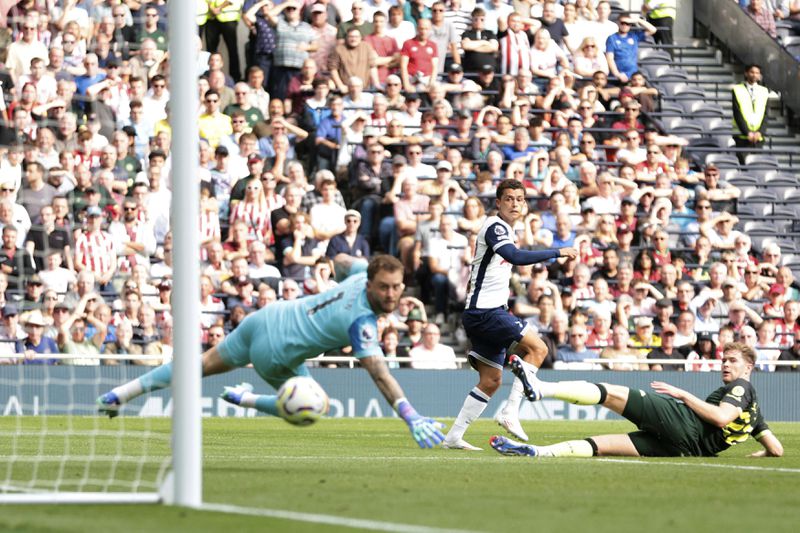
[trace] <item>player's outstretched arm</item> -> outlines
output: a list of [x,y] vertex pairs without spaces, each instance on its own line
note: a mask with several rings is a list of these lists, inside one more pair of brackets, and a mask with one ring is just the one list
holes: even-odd
[[740,410],[732,404],[726,403],[722,403],[718,406],[709,403],[680,388],[668,384],[663,382],[653,381],[650,386],[658,393],[667,395],[682,401],[698,416],[706,422],[720,428],[723,428],[736,419],[740,415]]
[[413,438],[421,448],[431,448],[444,441],[444,436],[441,431],[445,426],[441,423],[421,415],[415,410],[405,397],[401,387],[390,373],[382,356],[371,356],[360,359],[360,363],[365,368],[376,385],[385,398],[393,407],[398,414],[408,425]]
[[754,437],[762,445],[764,449],[750,455],[750,457],[781,457],[783,454],[783,446],[779,440],[769,429]]
[[541,262],[560,257],[568,257],[572,259],[577,257],[577,250],[573,248],[548,249],[544,250],[522,250],[518,248],[513,244],[506,244],[496,249],[496,253],[513,265],[528,265]]

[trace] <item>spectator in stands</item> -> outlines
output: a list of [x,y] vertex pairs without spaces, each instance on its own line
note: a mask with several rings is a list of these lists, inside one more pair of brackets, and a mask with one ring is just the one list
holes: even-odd
[[[627,82],[638,69],[638,46],[648,36],[655,34],[656,28],[651,24],[637,15],[626,13],[619,17],[618,21],[619,31],[607,38],[606,45],[606,57],[609,67],[609,72],[623,82]],[[633,25],[638,23],[644,29],[632,29]]]
[[758,25],[774,39],[778,36],[777,35],[774,13],[771,8],[767,6],[764,0],[750,0],[747,11],[751,18],[753,18]]
[[[657,360],[666,359],[684,359],[685,355],[675,348],[676,328],[673,324],[667,324],[662,331],[660,337],[661,341],[659,346],[649,351],[647,355],[647,359],[653,359]],[[650,370],[655,371],[669,370],[678,371],[684,370],[684,365],[675,365],[660,363],[654,363],[650,365]]]
[[327,67],[336,86],[343,93],[348,93],[349,89],[346,84],[354,77],[358,78],[362,83],[362,87],[368,85],[378,86],[377,55],[374,49],[364,40],[361,32],[358,28],[352,27],[345,33],[346,37],[342,43],[337,45],[329,57]]
[[452,347],[442,344],[440,341],[441,334],[438,326],[432,323],[427,323],[422,332],[421,343],[415,346],[410,350],[409,355],[411,359],[411,367],[417,369],[457,369],[455,354]]
[[417,34],[415,38],[406,40],[401,47],[400,74],[404,90],[409,93],[419,90],[428,89],[434,80],[434,76],[438,71],[438,50],[436,44],[430,40],[431,24],[429,19],[423,19],[417,22]]
[[[286,97],[288,84],[291,78],[299,73],[303,63],[310,53],[318,50],[319,44],[315,42],[316,34],[308,23],[301,21],[300,2],[286,1],[270,9],[266,14],[269,24],[275,28],[277,43],[273,56],[273,65],[270,76],[270,94],[272,98],[284,99]],[[285,18],[279,17],[281,13],[285,14]]]
[[[733,114],[733,120],[738,132],[734,134],[733,138],[738,148],[760,149],[764,144],[767,131],[767,116],[768,110],[769,90],[761,84],[761,70],[759,65],[751,64],[745,67],[743,82],[734,86],[732,90]],[[744,163],[747,151],[737,152],[740,163]],[[768,10],[762,7],[762,12],[771,15]],[[762,0],[755,0],[759,5],[763,5]]]
[[593,359],[597,357],[596,353],[586,348],[586,343],[588,335],[585,327],[581,325],[574,325],[569,329],[568,340],[568,345],[559,347],[556,355],[555,368],[569,368],[573,367],[578,368],[574,363],[583,363],[585,359]]
[[628,345],[629,338],[629,334],[626,327],[618,324],[613,327],[612,338],[612,344],[604,348],[601,352],[600,357],[604,359],[614,359],[616,362],[606,364],[610,370],[621,371],[626,371],[646,369],[648,365],[640,365],[633,362],[640,357],[639,353]]
[[59,353],[58,347],[52,338],[44,336],[44,332],[47,325],[42,314],[39,310],[34,310],[27,315],[23,322],[23,326],[27,334],[25,338],[17,341],[15,352],[23,357],[22,363],[27,364],[46,364],[51,365],[56,363],[55,359],[36,358],[45,354],[55,354]]
[[653,36],[656,44],[673,45],[673,27],[677,12],[677,0],[645,0],[642,4],[642,12],[647,17],[647,21],[657,29]]

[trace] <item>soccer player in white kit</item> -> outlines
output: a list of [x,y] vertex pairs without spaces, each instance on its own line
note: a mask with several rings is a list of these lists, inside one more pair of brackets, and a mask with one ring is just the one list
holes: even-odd
[[[527,265],[563,256],[575,258],[578,252],[573,248],[552,249],[535,251],[520,250],[514,243],[513,225],[523,214],[526,200],[523,183],[507,178],[499,184],[496,193],[497,215],[488,217],[479,232],[473,261],[466,309],[462,318],[463,326],[473,346],[468,355],[470,363],[479,373],[479,383],[468,395],[457,418],[442,444],[443,448],[474,450],[480,449],[464,441],[463,436],[470,423],[479,417],[502,382],[503,367],[508,364],[516,376],[506,406],[496,419],[499,424],[519,439],[527,441],[527,437],[519,422],[518,410],[523,396],[536,401],[535,392],[525,376],[535,373],[547,355],[547,347],[531,328],[508,311],[509,283],[513,265]],[[518,352],[522,358],[514,354],[506,357],[507,352]]]

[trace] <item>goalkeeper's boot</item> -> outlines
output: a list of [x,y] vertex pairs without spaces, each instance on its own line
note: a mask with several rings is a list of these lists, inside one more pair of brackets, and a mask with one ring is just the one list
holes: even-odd
[[494,419],[498,424],[515,437],[523,441],[527,442],[529,438],[519,422],[519,417],[508,413],[504,410],[500,410]]
[[248,383],[244,382],[233,387],[225,386],[223,392],[220,396],[222,399],[237,406],[241,404],[242,396],[246,393],[251,393],[253,390],[253,386]]
[[118,397],[115,393],[110,391],[100,396],[95,400],[98,407],[98,412],[101,414],[106,414],[110,419],[118,416],[121,403]]
[[441,442],[441,447],[445,449],[458,449],[470,451],[480,451],[483,449],[472,445],[467,442],[462,438],[455,440],[448,440],[446,437],[445,440]]
[[516,456],[521,456],[538,457],[538,451],[535,446],[517,442],[504,436],[492,436],[490,439],[490,444],[492,448],[503,455]]
[[508,357],[508,365],[511,371],[521,382],[523,386],[523,391],[526,398],[531,402],[540,400],[543,396],[539,388],[539,381],[534,374],[527,369],[528,364],[524,361],[517,354],[513,354]]

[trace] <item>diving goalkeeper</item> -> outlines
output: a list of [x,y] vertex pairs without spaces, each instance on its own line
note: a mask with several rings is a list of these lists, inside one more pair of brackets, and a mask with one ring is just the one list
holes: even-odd
[[[423,448],[430,448],[443,441],[442,424],[417,413],[405,396],[400,386],[388,370],[378,338],[376,314],[394,312],[404,289],[402,264],[392,256],[382,255],[372,259],[365,272],[354,261],[350,276],[338,286],[324,293],[296,300],[274,303],[248,316],[221,344],[206,351],[202,357],[202,376],[218,374],[251,364],[260,377],[276,389],[291,377],[310,375],[303,362],[326,351],[349,345],[382,394],[408,426],[415,441]],[[142,394],[169,387],[172,376],[172,363],[157,368],[100,396],[97,401],[99,411],[113,417],[117,415],[121,405]],[[276,395],[255,395],[243,384],[236,387],[226,387],[222,397],[228,402],[245,407],[251,407],[268,414],[278,416]]]

